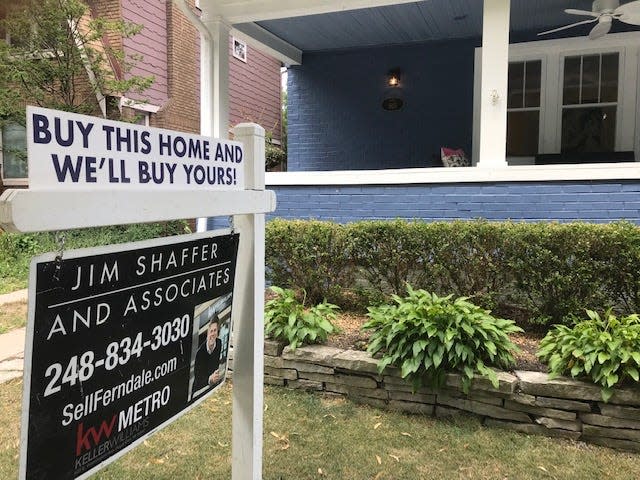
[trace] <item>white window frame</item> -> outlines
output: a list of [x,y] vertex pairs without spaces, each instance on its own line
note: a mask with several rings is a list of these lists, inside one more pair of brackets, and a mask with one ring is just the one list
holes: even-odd
[[[544,88],[544,84],[547,73],[547,59],[540,55],[526,56],[512,56],[510,54],[509,63],[515,63],[537,61],[541,61],[541,76],[540,99],[540,106],[538,107],[539,115],[539,125],[538,152],[541,153],[543,148],[543,143],[542,139],[544,135],[542,134],[545,124],[544,113],[546,106],[546,89]],[[520,157],[508,157],[507,160],[510,165],[532,165],[534,162],[534,157],[518,156]],[[507,107],[507,114],[510,109]],[[529,110],[533,110],[535,108],[529,108]],[[523,111],[526,109],[521,109],[519,110]],[[474,120],[474,128],[476,123]]]
[[18,178],[4,178],[4,159],[2,139],[3,135],[2,128],[0,128],[0,175],[3,187],[22,186],[28,186],[28,177]]
[[[540,133],[539,138],[539,153],[560,153],[561,142],[562,88],[564,80],[564,57],[571,56],[610,53],[619,52],[619,73],[618,106],[616,122],[616,151],[634,151],[636,160],[640,160],[640,138],[636,126],[640,126],[638,115],[640,107],[637,89],[640,78],[638,57],[640,50],[640,34],[636,32],[609,34],[595,42],[583,37],[513,44],[509,48],[509,62],[516,62],[538,60],[542,60]],[[479,154],[479,142],[480,116],[479,97],[474,95],[473,139],[473,159],[476,164]],[[482,47],[475,50],[475,66],[474,83],[475,91],[479,91],[481,76],[481,59]],[[509,166],[533,164],[533,157],[509,157]]]

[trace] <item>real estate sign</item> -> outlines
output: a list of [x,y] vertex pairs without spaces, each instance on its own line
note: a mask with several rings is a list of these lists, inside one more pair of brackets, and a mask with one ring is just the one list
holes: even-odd
[[21,478],[50,478],[63,479],[84,478],[126,451],[200,401],[225,381],[229,347],[231,308],[239,235],[207,233],[68,252],[61,259],[52,254],[36,257],[31,263],[21,442]]
[[99,118],[30,106],[27,110],[27,136],[29,187],[34,190],[63,190],[89,188],[111,190],[159,188],[177,190],[244,190],[244,151],[241,143]]

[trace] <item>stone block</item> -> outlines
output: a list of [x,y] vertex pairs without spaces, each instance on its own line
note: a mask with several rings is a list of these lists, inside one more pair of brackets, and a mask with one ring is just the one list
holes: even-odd
[[487,418],[483,424],[488,427],[507,429],[527,434],[533,434],[554,437],[567,438],[576,440],[581,436],[580,432],[569,431],[565,430],[554,430],[548,429],[541,425],[509,422]]
[[286,386],[293,389],[300,389],[310,391],[323,391],[323,386],[322,382],[317,382],[309,380],[299,379],[297,380],[287,380]]
[[435,407],[433,404],[429,404],[410,402],[398,400],[391,400],[389,403],[388,408],[392,410],[396,410],[408,413],[413,414],[433,415]]
[[283,367],[288,368],[295,369],[299,372],[314,373],[326,374],[331,375],[334,373],[334,369],[332,367],[328,367],[311,363],[298,362],[281,359],[283,364]]
[[599,408],[602,415],[619,418],[623,418],[640,421],[640,408],[627,407],[621,406],[612,405],[603,403],[598,403]]
[[294,351],[289,346],[285,347],[282,353],[282,357],[286,360],[299,361],[327,366],[333,366],[333,357],[343,352],[343,350],[338,348],[321,345],[311,345],[296,348]]
[[536,405],[536,396],[522,393],[523,392],[514,392],[508,399],[523,405],[528,405],[532,406]]
[[438,393],[436,400],[437,404],[441,404],[481,415],[499,419],[512,420],[519,422],[531,423],[530,417],[524,413],[506,409],[498,406],[487,404],[472,400],[452,397]]
[[265,339],[264,344],[264,354],[271,356],[281,356],[282,352],[285,347],[286,343],[282,341],[278,341],[269,339]]
[[279,368],[283,368],[284,364],[284,360],[280,357],[265,355],[264,358],[264,366],[266,367]]
[[517,371],[516,375],[519,381],[519,388],[523,393],[538,396],[572,399],[589,400],[601,400],[601,395],[600,388],[592,384],[563,377],[555,378],[550,381],[548,374],[540,372]]
[[578,420],[578,421],[563,420],[561,419],[545,417],[537,417],[535,420],[536,423],[544,426],[549,429],[559,429],[572,431],[581,432],[582,428],[582,422]]
[[371,377],[367,376],[348,375],[339,373],[337,373],[332,376],[331,382],[336,383],[354,386],[362,388],[366,388],[373,389],[379,387],[375,379]]
[[583,426],[583,433],[585,436],[600,437],[604,437],[640,442],[640,430],[633,430],[603,427],[590,425],[585,423]]
[[[384,388],[391,391],[413,392],[413,387],[412,383],[404,379],[398,377],[388,376],[384,375],[382,378],[383,389]],[[433,394],[437,393],[436,390],[426,386],[423,386],[416,390],[416,393],[429,394]]]
[[334,375],[320,373],[304,372],[298,372],[299,378],[302,378],[318,382],[334,382]]
[[283,378],[289,380],[296,380],[298,377],[298,372],[292,369],[276,368],[264,366],[264,374],[269,376]]
[[632,441],[620,439],[616,439],[605,437],[600,437],[588,435],[582,435],[581,440],[586,442],[595,444],[607,447],[636,452],[640,452],[640,443]]
[[396,400],[408,402],[415,402],[427,404],[436,404],[436,395],[432,394],[426,394],[414,393],[398,391],[389,391],[389,398],[392,400]]
[[516,392],[508,398],[510,400],[519,404],[538,407],[581,412],[591,412],[591,405],[588,403],[570,400],[559,399],[547,397],[543,397],[526,394],[520,392]]
[[622,419],[603,415],[584,413],[579,416],[583,422],[587,424],[600,426],[614,428],[623,428],[636,430],[640,430],[640,421],[628,419]]
[[538,396],[536,399],[535,405],[540,407],[574,411],[577,412],[591,412],[591,405],[588,403],[571,400],[560,399],[545,397]]
[[329,392],[340,393],[349,396],[368,397],[386,400],[388,399],[389,392],[385,390],[376,388],[376,389],[361,388],[342,384],[330,383],[325,383],[325,390]]
[[571,421],[575,420],[577,416],[575,412],[570,412],[562,410],[540,407],[530,405],[526,405],[510,400],[506,400],[504,406],[507,409],[525,412],[536,416],[547,417],[563,420]]
[[619,405],[640,406],[640,388],[636,387],[628,387],[626,388],[616,388],[613,394],[608,402],[610,404]]
[[[496,371],[499,383],[498,384],[498,388],[495,388],[489,379],[484,377],[475,377],[472,381],[470,390],[495,391],[510,394],[514,392],[517,381],[516,377],[506,372]],[[462,375],[457,373],[450,373],[446,375],[446,386],[462,390]]]
[[503,406],[503,399],[498,392],[470,391],[468,395],[464,394],[461,390],[448,389],[444,389],[436,393],[452,397],[467,400],[473,400],[484,403],[497,406]]
[[285,385],[285,379],[280,377],[274,377],[269,375],[265,375],[264,378],[264,384],[267,385],[281,386],[281,387]]
[[333,357],[333,363],[334,367],[353,371],[378,374],[378,370],[377,366],[378,360],[371,357],[371,355],[367,352],[350,350],[346,350],[341,353]]

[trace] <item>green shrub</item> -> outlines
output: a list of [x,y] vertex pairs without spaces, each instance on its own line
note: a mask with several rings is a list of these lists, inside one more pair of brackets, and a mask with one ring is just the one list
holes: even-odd
[[402,377],[411,381],[416,389],[426,378],[436,389],[444,386],[445,372],[461,372],[463,381],[463,391],[468,392],[472,379],[477,375],[489,378],[497,389],[498,381],[496,374],[490,367],[507,368],[515,362],[512,353],[516,348],[507,334],[522,331],[513,321],[492,317],[489,312],[475,305],[463,297],[452,299],[452,295],[441,297],[423,290],[415,290],[407,286],[408,295],[404,298],[394,295],[395,304],[369,308],[369,320],[362,328],[372,330],[368,351],[373,354],[383,352],[378,367],[381,373],[389,364],[400,368]]
[[629,380],[640,381],[640,316],[634,314],[618,318],[608,309],[602,318],[595,311],[587,310],[588,320],[576,320],[572,328],[559,324],[541,340],[538,356],[549,365],[550,377],[568,374],[575,378],[586,378],[601,386],[603,401],[608,401],[613,392],[612,388]]
[[628,314],[640,309],[640,227],[624,222],[607,225],[579,223],[572,224],[492,222],[482,221],[428,222],[399,220],[357,222],[344,225],[329,222],[277,220],[267,223],[267,276],[272,284],[304,288],[316,302],[324,298],[345,308],[355,305],[368,305],[369,299],[388,301],[391,295],[401,292],[405,283],[442,295],[446,293],[474,298],[474,303],[528,327],[533,326],[543,331],[573,315],[580,315],[585,304],[601,311],[613,305],[618,312]]
[[519,294],[518,302],[530,311],[537,322],[548,327],[554,324],[563,323],[568,316],[580,314],[584,305],[596,305],[604,309],[617,300],[607,297],[605,286],[608,280],[603,270],[612,260],[615,265],[615,253],[606,247],[610,244],[609,227],[601,225],[579,224],[562,225],[540,223],[516,229],[510,237],[507,252],[509,269],[513,274],[515,285]]
[[307,344],[322,343],[326,342],[328,335],[337,332],[337,328],[333,324],[331,320],[335,320],[338,307],[325,301],[308,309],[304,308],[304,303],[297,300],[293,290],[273,286],[269,288],[279,296],[269,301],[265,304],[265,331],[266,335],[277,340],[287,341],[291,348],[295,350],[299,346]]
[[344,300],[344,290],[353,285],[354,277],[353,262],[348,253],[348,245],[346,231],[343,226],[329,222],[272,220],[268,225],[266,232],[267,255],[266,260],[267,273],[270,284],[304,290],[310,303],[315,305],[325,299],[338,304]]

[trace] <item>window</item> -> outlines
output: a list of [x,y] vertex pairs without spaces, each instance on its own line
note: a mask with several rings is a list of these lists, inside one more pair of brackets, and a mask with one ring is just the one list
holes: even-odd
[[619,53],[573,56],[565,57],[563,72],[563,101],[561,127],[561,153],[615,152],[618,87]]
[[17,124],[8,124],[2,127],[0,138],[0,160],[2,160],[2,178],[5,185],[25,183],[27,178],[26,132],[25,127]]
[[538,59],[533,61],[515,62],[509,64],[508,85],[507,132],[507,156],[532,156],[538,153],[541,98],[541,80],[542,62]]
[[[640,92],[639,71],[640,36],[635,32],[609,34],[595,42],[583,37],[514,44],[510,45],[507,96],[507,136],[506,143],[508,165],[533,165],[537,160],[558,163],[583,163],[617,161],[624,159],[640,159],[640,123],[638,117]],[[475,92],[474,99],[474,162],[478,160],[479,130],[479,111],[481,67],[481,49],[476,49]],[[542,154],[556,156],[541,159]]]

